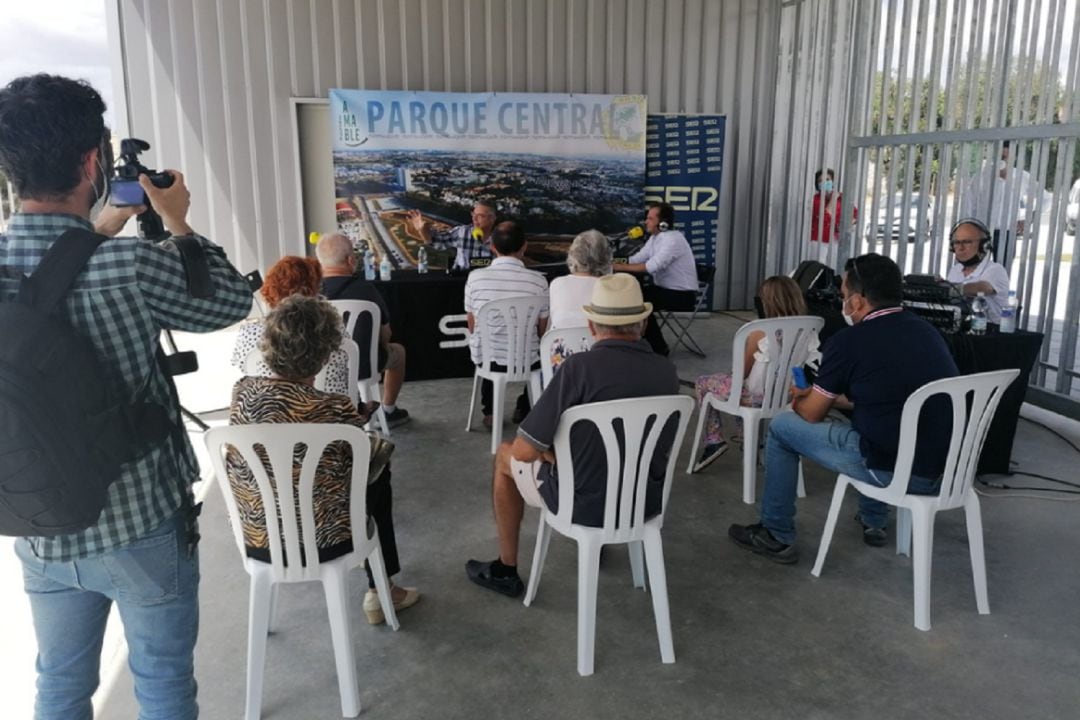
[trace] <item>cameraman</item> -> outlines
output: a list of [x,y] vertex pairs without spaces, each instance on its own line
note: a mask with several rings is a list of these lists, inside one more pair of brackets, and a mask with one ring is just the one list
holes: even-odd
[[[110,605],[116,602],[122,621],[142,717],[195,718],[198,714],[193,662],[198,623],[198,562],[191,482],[198,477],[197,465],[166,377],[156,359],[162,329],[202,332],[224,328],[246,317],[252,304],[249,287],[218,246],[195,235],[205,254],[213,289],[212,297],[198,300],[188,294],[184,264],[174,247],[128,238],[112,239],[98,246],[61,305],[66,320],[92,343],[120,398],[143,396],[167,409],[174,426],[168,437],[125,466],[109,490],[108,501],[97,522],[81,532],[53,537],[19,538],[15,549],[21,561],[38,643],[36,720],[92,716],[91,698],[98,684],[101,647]],[[0,240],[0,263],[8,273],[0,281],[0,302],[10,302],[17,296],[19,275],[32,273],[54,240],[69,228],[95,229],[114,236],[139,209],[105,207],[112,170],[104,102],[86,82],[42,74],[17,78],[0,91],[0,166],[13,183],[22,205]],[[167,229],[175,235],[194,235],[186,220],[190,195],[179,172],[172,171],[173,186],[159,190],[143,175],[139,182]]]

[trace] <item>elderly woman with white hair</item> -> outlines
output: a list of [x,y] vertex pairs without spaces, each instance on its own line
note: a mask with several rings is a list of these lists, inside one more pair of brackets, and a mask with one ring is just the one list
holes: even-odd
[[587,323],[582,307],[589,303],[594,285],[599,277],[612,274],[612,254],[607,238],[597,230],[589,230],[576,235],[568,251],[567,262],[570,274],[553,280],[549,286],[550,308],[550,328],[585,327]]

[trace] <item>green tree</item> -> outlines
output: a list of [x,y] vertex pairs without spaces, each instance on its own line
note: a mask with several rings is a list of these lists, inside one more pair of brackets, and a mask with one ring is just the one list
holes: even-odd
[[[913,78],[905,78],[901,97],[897,73],[876,72],[872,85],[870,133],[874,135],[942,130],[948,127],[950,117],[954,128],[968,127],[968,97],[974,91],[971,125],[975,128],[997,124],[994,108],[987,108],[995,99],[990,91],[986,66],[982,63],[972,83],[970,64],[960,67],[954,86],[953,103],[947,108],[948,91],[941,82],[935,99],[931,99],[931,76],[925,75],[919,84],[918,114],[912,127],[911,114],[915,90]],[[1055,122],[1060,118],[1065,102],[1065,88],[1059,72],[1040,63],[1032,69],[1030,81],[1026,79],[1026,68],[1014,59],[1005,88],[1005,125],[1033,124],[1038,116],[1041,99],[1038,91],[1045,86],[1048,72],[1054,74],[1055,98]],[[921,190],[924,146],[916,146],[913,152],[906,148],[882,148],[877,155],[879,173],[888,173],[895,164],[898,178],[905,177],[909,160],[914,163],[913,190]],[[984,158],[979,144],[970,144],[966,155],[959,157],[954,153],[952,161],[957,172],[975,172]],[[1064,151],[1064,143],[1049,140],[1046,174],[1046,190],[1055,190],[1058,151]],[[940,169],[940,147],[931,146],[930,190],[935,189]],[[1040,151],[1041,139],[1025,142],[1026,169],[1031,169],[1034,154]],[[1080,174],[1080,150],[1074,153],[1072,172],[1065,173],[1065,191]],[[1031,98],[1025,103],[1025,96],[1030,86]],[[1017,103],[1027,106],[1018,110]],[[954,170],[947,168],[950,177]]]

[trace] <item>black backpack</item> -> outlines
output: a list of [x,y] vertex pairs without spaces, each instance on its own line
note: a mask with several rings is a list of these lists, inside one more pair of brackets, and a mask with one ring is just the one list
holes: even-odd
[[75,228],[62,234],[49,248],[31,277],[23,276],[15,302],[0,302],[0,527],[0,536],[55,536],[81,531],[96,523],[107,501],[109,487],[119,476],[123,464],[142,455],[154,443],[163,441],[172,426],[166,408],[149,402],[117,402],[92,343],[72,328],[63,317],[62,300],[105,236]]

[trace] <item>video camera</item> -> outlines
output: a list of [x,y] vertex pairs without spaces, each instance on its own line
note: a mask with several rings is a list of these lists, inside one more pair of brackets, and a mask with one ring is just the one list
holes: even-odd
[[154,186],[158,188],[168,188],[175,180],[171,174],[150,169],[141,164],[138,159],[139,154],[150,149],[150,144],[138,138],[126,138],[121,141],[120,157],[115,169],[115,175],[111,182],[111,204],[118,207],[130,207],[144,205],[148,208],[137,216],[140,236],[148,240],[161,240],[169,236],[160,216],[149,203],[138,179],[141,173],[147,175]]

